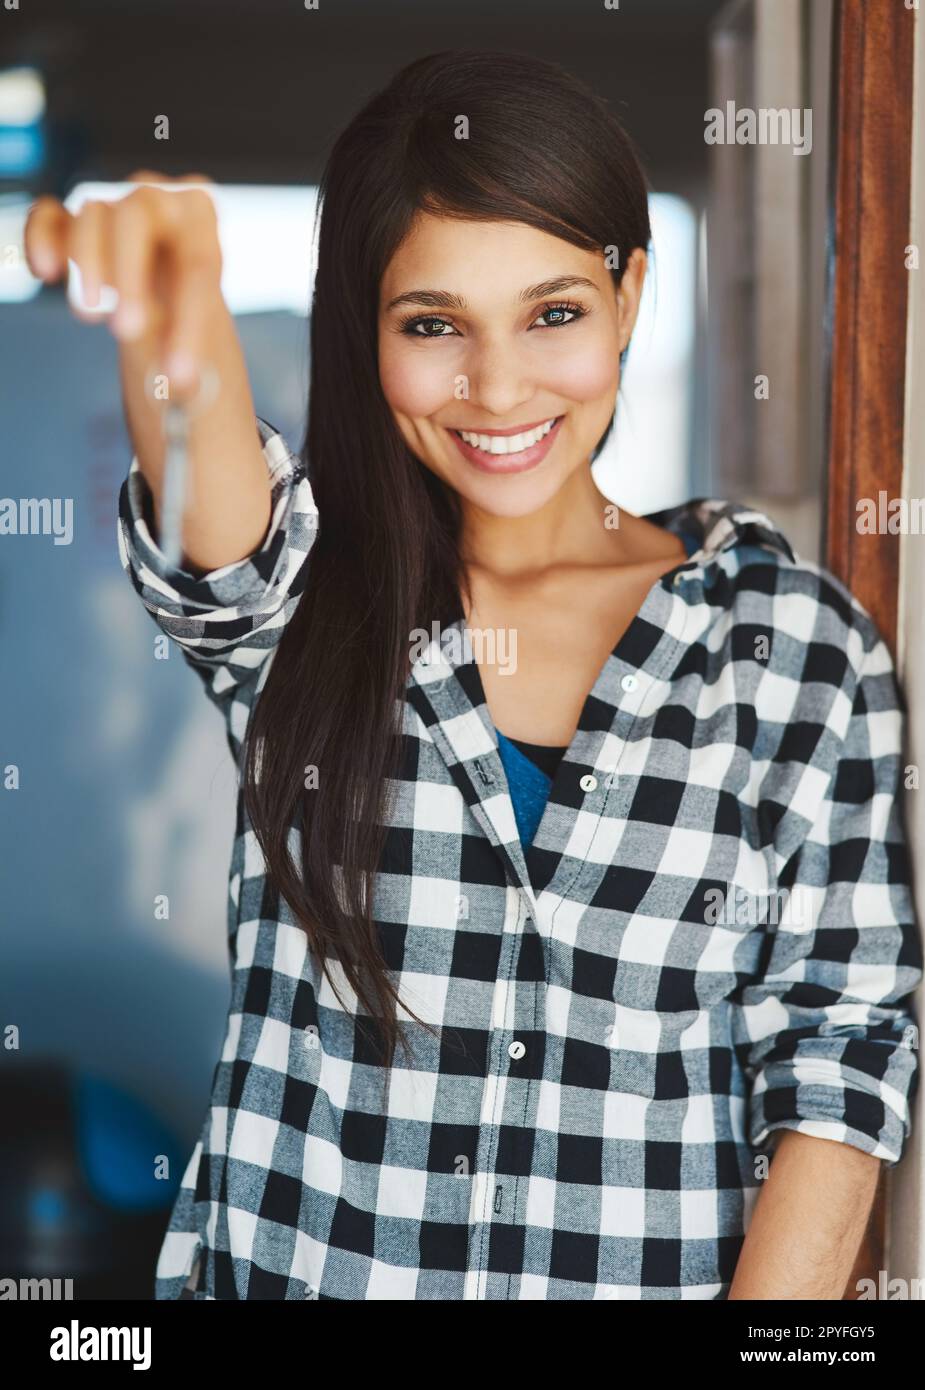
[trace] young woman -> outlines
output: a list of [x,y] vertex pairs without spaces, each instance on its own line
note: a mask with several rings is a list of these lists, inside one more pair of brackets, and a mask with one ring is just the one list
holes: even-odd
[[[135,453],[121,496],[120,555],[142,600],[222,709],[243,780],[230,883],[231,1006],[210,1106],[178,1194],[156,1274],[159,1299],[600,1299],[841,1298],[882,1167],[900,1160],[917,1066],[907,997],[922,975],[898,800],[902,708],[887,650],[869,616],[831,574],[798,558],[768,517],[730,501],[698,500],[644,518],[610,506],[588,467],[609,430],[645,275],[650,237],[645,179],[627,136],[604,103],[555,65],[505,53],[442,53],[411,64],[359,114],[336,143],[323,179],[307,440],[297,456],[255,411],[234,327],[222,300],[216,223],[207,193],[142,170],[129,197],[70,216],[52,199],[38,201],[27,228],[30,263],[49,282],[77,262],[92,305],[101,284],[115,286],[123,395]],[[152,360],[162,361],[172,395],[194,398],[207,363],[219,387],[190,424],[191,494],[177,567],[160,550],[164,408],[144,387]]]

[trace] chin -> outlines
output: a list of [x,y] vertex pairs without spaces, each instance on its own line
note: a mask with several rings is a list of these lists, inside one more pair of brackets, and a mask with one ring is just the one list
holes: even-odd
[[461,498],[488,515],[509,519],[526,517],[542,509],[558,492],[566,480],[566,475],[558,472],[543,478],[517,475],[507,478],[491,478],[474,483],[472,477],[445,476],[445,480]]

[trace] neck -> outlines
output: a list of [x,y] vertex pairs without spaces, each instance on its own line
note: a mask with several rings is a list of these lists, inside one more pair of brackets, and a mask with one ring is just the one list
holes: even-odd
[[[634,559],[632,542],[624,522],[630,520],[628,513],[619,512],[595,484],[589,462],[576,469],[552,498],[539,509],[525,516],[507,517],[491,514],[463,501],[462,553],[466,564],[487,570],[503,578],[539,572],[563,565],[622,564]],[[618,515],[622,529],[616,526]]]

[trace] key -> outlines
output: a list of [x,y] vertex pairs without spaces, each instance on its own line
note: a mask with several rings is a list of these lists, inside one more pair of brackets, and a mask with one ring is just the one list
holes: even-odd
[[[198,388],[192,397],[178,401],[167,399],[164,403],[164,427],[165,447],[161,502],[161,526],[160,549],[171,568],[178,568],[182,558],[182,526],[185,513],[191,502],[188,454],[191,419],[213,403],[218,394],[219,378],[213,364],[203,362],[200,366]],[[159,404],[164,400],[162,393],[165,378],[159,366],[152,366],[146,374],[145,389],[150,400]]]
[[166,444],[161,509],[161,550],[170,568],[179,568],[182,551],[182,523],[186,505],[189,425],[188,411],[184,404],[171,401],[166,404],[164,423]]

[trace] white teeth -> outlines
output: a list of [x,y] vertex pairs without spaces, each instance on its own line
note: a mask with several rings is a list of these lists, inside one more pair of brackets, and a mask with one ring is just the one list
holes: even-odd
[[555,417],[534,429],[523,433],[509,436],[476,434],[468,431],[456,431],[465,442],[471,446],[493,455],[505,455],[521,452],[537,443],[548,434],[556,422]]

